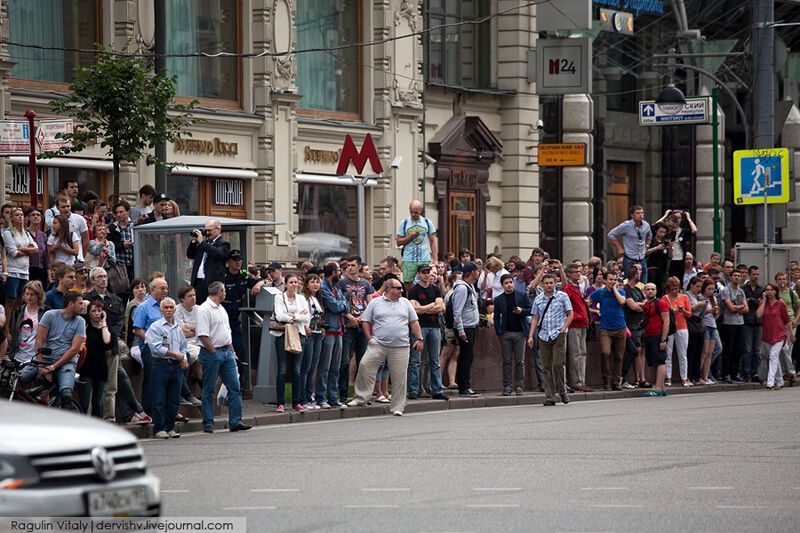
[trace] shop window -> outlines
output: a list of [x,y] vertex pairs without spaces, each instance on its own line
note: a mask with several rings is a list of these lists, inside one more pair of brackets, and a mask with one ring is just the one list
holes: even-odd
[[186,176],[170,175],[167,181],[167,195],[178,204],[181,215],[197,215],[201,214],[201,178],[192,176]]
[[[217,53],[221,52],[240,53],[241,16],[240,0],[166,0],[167,24],[167,51],[171,54],[183,54],[199,52]],[[238,102],[240,93],[241,59],[236,57],[167,57],[167,74],[177,77],[177,95],[193,98],[234,101]]]
[[[629,218],[628,210],[635,202],[635,190],[636,164],[621,162],[608,162],[606,177],[606,198],[605,221],[606,233],[619,224]],[[606,257],[615,257],[613,248],[606,243]]]
[[491,84],[491,66],[490,57],[491,35],[491,20],[478,24],[467,24],[451,26],[460,22],[478,19],[490,15],[490,2],[475,0],[433,0],[427,3],[427,28],[436,28],[429,32],[426,39],[428,67],[428,82],[472,88],[489,88]]
[[76,49],[94,49],[97,43],[102,42],[101,25],[101,0],[8,0],[7,5],[11,41],[24,45],[38,45],[46,48],[32,48],[9,44],[8,51],[12,61],[16,63],[10,73],[16,79],[64,84],[72,83],[76,69],[92,65],[94,54],[63,50],[67,48]]
[[201,215],[234,218],[247,218],[248,192],[249,188],[246,180],[234,178],[221,178],[175,175],[170,175],[167,181],[167,195],[178,204],[181,215]]
[[456,252],[461,249],[466,248],[473,251],[477,250],[476,241],[476,194],[463,192],[451,192],[449,196],[449,218],[450,230],[449,235],[448,250]]
[[[353,118],[360,118],[361,67],[360,62],[361,56],[359,46],[328,51],[297,54],[297,74],[296,81],[301,98],[299,105],[306,110],[346,114]],[[296,13],[297,49],[336,47],[358,42],[360,37],[361,0],[298,0]]]
[[77,181],[79,190],[78,194],[78,198],[84,198],[86,193],[91,191],[96,194],[103,201],[107,201],[104,179],[109,173],[98,170],[58,167],[46,167],[48,196],[51,200],[54,199],[57,192],[62,189],[66,181],[71,180]]
[[299,195],[298,207],[299,221],[299,233],[294,237],[300,260],[310,260],[318,265],[329,259],[338,259],[343,256],[358,253],[358,228],[357,195],[355,187],[302,183],[298,183]]

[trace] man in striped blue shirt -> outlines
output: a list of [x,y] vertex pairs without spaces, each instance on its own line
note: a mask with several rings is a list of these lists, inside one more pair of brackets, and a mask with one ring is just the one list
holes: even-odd
[[564,381],[564,368],[566,357],[566,335],[573,318],[573,309],[570,299],[565,293],[555,290],[556,279],[553,274],[549,273],[542,276],[541,287],[545,290],[535,298],[531,312],[532,320],[528,337],[528,345],[532,348],[534,344],[534,338],[538,340],[539,351],[542,359],[546,399],[543,405],[548,406],[556,406],[555,395],[558,394],[564,404],[569,403]]
[[181,328],[174,320],[176,305],[172,298],[166,297],[160,301],[161,318],[152,323],[146,331],[145,338],[152,357],[151,386],[154,428],[154,437],[159,438],[176,438],[181,436],[175,429],[175,420],[178,413],[181,389],[184,377],[182,370],[188,368],[187,349],[188,343]]

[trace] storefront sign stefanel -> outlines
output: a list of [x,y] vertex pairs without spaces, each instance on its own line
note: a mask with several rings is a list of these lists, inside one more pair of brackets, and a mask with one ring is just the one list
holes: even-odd
[[232,142],[226,142],[215,136],[212,140],[190,139],[178,139],[173,142],[175,153],[184,153],[205,154],[219,156],[234,156],[238,155],[238,143]]
[[325,150],[312,148],[312,147],[308,145],[304,147],[304,162],[318,163],[323,164],[333,164],[339,161],[341,150]]

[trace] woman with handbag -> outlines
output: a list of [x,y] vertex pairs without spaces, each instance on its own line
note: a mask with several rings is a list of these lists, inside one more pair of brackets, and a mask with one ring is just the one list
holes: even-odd
[[295,411],[304,412],[308,409],[303,405],[300,395],[301,391],[301,375],[302,355],[307,333],[306,328],[309,324],[311,319],[308,302],[304,296],[299,293],[300,281],[296,273],[292,273],[285,276],[285,292],[276,296],[274,303],[274,320],[270,322],[270,333],[275,339],[275,349],[277,357],[276,391],[277,401],[277,412],[284,412],[285,383],[287,366],[287,360],[290,353],[293,357],[292,366],[292,404]]
[[88,251],[86,258],[86,264],[88,271],[99,266],[107,270],[117,264],[114,243],[108,240],[108,227],[100,222],[96,222],[92,228],[94,238],[89,242]]
[[687,351],[689,373],[688,371],[689,380],[694,384],[700,384],[701,374],[701,361],[704,345],[704,339],[706,327],[703,320],[703,317],[706,311],[707,302],[701,299],[702,280],[698,277],[692,277],[689,283],[687,294],[690,304],[692,312],[691,316],[687,317],[687,328],[689,335]]
[[301,392],[300,397],[300,403],[307,409],[319,409],[318,405],[313,401],[315,375],[322,347],[322,343],[324,336],[324,311],[320,294],[321,280],[318,275],[309,273],[305,277],[302,294],[306,298],[308,305],[310,320],[309,324],[306,328],[306,339],[302,357],[300,377]]
[[766,388],[770,390],[779,390],[784,384],[780,361],[780,355],[786,341],[791,343],[795,342],[794,333],[790,327],[791,322],[787,307],[784,301],[778,298],[779,286],[773,283],[766,283],[764,295],[756,312],[756,317],[762,320],[762,351],[768,353],[768,370],[766,382]]

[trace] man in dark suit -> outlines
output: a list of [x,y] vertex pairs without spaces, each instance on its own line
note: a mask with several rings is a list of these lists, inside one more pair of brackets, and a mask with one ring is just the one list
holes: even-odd
[[194,260],[191,278],[192,285],[196,290],[198,305],[205,301],[208,294],[207,289],[210,284],[216,281],[224,283],[226,264],[231,248],[230,243],[224,240],[221,235],[222,231],[221,225],[218,220],[211,219],[206,222],[202,231],[198,230],[193,231],[193,238],[187,249],[187,257]]
[[504,274],[500,279],[505,293],[494,297],[494,311],[493,315],[495,331],[501,342],[503,362],[503,396],[510,396],[512,392],[512,371],[515,370],[515,389],[516,395],[522,395],[524,383],[525,353],[525,342],[528,335],[529,325],[527,319],[531,310],[531,303],[526,291],[516,290],[513,277],[509,274]]

